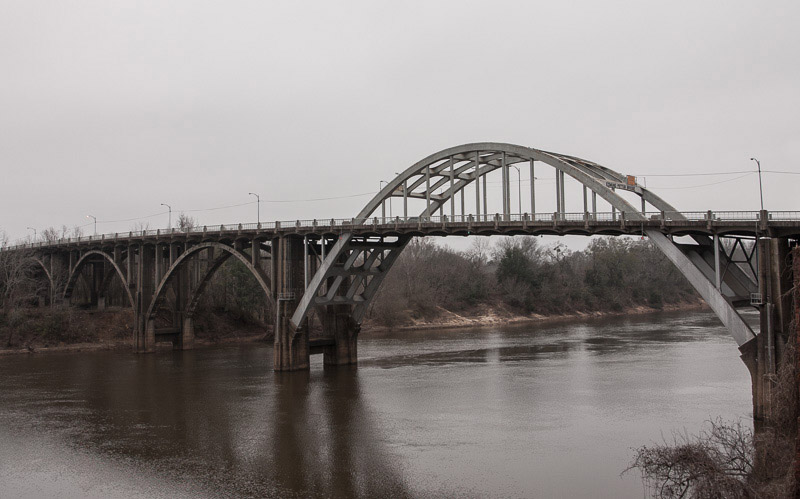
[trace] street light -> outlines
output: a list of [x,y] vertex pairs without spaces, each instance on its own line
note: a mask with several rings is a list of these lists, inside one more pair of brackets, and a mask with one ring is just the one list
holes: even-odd
[[257,199],[257,221],[259,225],[260,223],[260,198],[258,194],[250,192],[249,195],[252,195],[256,197]]
[[34,233],[34,241],[35,241],[37,237],[37,233],[36,229],[31,227],[27,227],[28,230],[32,230]]
[[[518,174],[518,210],[519,210],[518,214],[522,214],[521,207],[521,173],[519,168],[515,165],[508,165],[510,166],[517,170]],[[510,206],[510,201],[509,203],[509,208]]]
[[169,213],[168,220],[168,229],[171,229],[171,206],[167,204],[163,203],[160,204],[163,206],[169,207],[168,208]]
[[759,188],[760,196],[761,208],[762,212],[764,210],[763,199],[763,191],[762,184],[761,171],[760,162],[757,158],[752,157],[749,159],[756,162],[758,167],[759,181]]
[[[389,208],[390,220],[392,217],[392,209],[391,196],[390,194],[389,201]],[[389,183],[388,181],[380,180],[379,183],[379,192],[382,188],[382,184],[385,183],[388,185]],[[384,224],[385,222],[385,199],[382,204],[383,208],[383,212],[382,217],[384,220]]]
[[95,216],[91,215],[86,215],[86,218],[92,218],[94,221],[94,233],[95,237],[97,233],[96,226],[97,222],[97,218]]

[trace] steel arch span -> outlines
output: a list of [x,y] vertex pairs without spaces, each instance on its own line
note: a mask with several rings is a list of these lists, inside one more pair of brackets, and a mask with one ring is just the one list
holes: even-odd
[[[589,216],[589,193],[594,212],[598,196],[624,219],[633,222],[646,220],[647,206],[662,214],[668,211],[674,220],[686,219],[674,207],[657,195],[624,175],[596,163],[572,156],[506,143],[482,142],[452,147],[433,154],[412,165],[387,184],[354,218],[353,224],[363,223],[376,216],[379,209],[384,220],[386,203],[393,199],[402,199],[404,220],[425,220],[438,211],[443,219],[467,218],[466,188],[470,186],[475,196],[468,220],[512,219],[512,213],[512,183],[509,169],[526,165],[530,170],[530,215],[536,214],[535,168],[549,169],[555,175],[556,193],[554,220],[565,215],[565,180],[569,177],[582,185],[584,213]],[[391,241],[366,237],[344,231],[324,257],[290,319],[291,326],[297,331],[302,330],[311,310],[349,306],[352,326],[357,333],[369,305],[386,275],[410,240],[411,235],[400,235]],[[756,336],[736,311],[735,304],[742,301],[757,286],[753,279],[732,264],[724,276],[719,273],[720,241],[706,236],[693,236],[697,245],[679,245],[658,230],[643,227],[643,231],[686,277],[725,325],[741,347]],[[490,216],[487,199],[488,176],[495,172],[500,173],[502,211]],[[641,199],[641,209],[635,207],[620,194],[620,189]],[[410,200],[423,204],[422,212],[408,214]],[[519,204],[522,203],[520,176]]]

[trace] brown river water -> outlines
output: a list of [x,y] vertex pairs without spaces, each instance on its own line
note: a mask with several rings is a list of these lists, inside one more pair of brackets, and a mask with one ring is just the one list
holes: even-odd
[[634,448],[672,438],[674,432],[696,433],[709,418],[751,418],[750,378],[731,337],[710,312],[688,312],[546,324],[467,329],[404,331],[360,335],[358,368],[323,368],[321,356],[314,356],[310,373],[275,373],[271,371],[272,346],[255,344],[181,352],[166,351],[139,356],[126,352],[54,353],[0,357],[0,497],[553,497],[643,497],[645,493],[638,472],[620,475],[632,458]]

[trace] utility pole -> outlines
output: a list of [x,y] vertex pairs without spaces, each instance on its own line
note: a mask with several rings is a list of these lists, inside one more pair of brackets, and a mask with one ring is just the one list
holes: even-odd
[[257,199],[257,222],[260,226],[260,198],[258,194],[250,192],[249,195],[252,195],[256,197]]
[[171,206],[167,204],[163,203],[160,204],[163,206],[169,207],[168,208],[169,213],[168,224],[168,229],[171,229]]

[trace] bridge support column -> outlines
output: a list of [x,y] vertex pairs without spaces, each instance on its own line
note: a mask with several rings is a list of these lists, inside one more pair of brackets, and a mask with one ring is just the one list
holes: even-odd
[[194,348],[194,342],[195,338],[193,317],[187,316],[182,321],[179,335],[178,336],[173,345],[175,350],[190,350]]
[[760,307],[760,331],[756,337],[740,347],[741,357],[751,373],[754,420],[769,423],[773,413],[774,393],[778,372],[782,366],[783,356],[790,332],[792,321],[792,306],[790,292],[793,284],[800,287],[800,251],[796,247],[789,257],[788,240],[774,238],[758,240],[759,262],[759,286],[763,304]]
[[273,242],[273,253],[277,246],[277,255],[272,254],[276,264],[274,268],[274,285],[277,289],[275,333],[274,338],[274,371],[292,371],[310,369],[310,358],[309,340],[307,324],[301,324],[299,330],[292,327],[290,320],[298,302],[304,291],[304,268],[303,264],[304,250],[302,237],[282,236]]
[[155,347],[155,324],[153,320],[148,320],[146,316],[154,293],[154,276],[155,272],[154,265],[156,254],[153,246],[140,244],[138,249],[139,256],[137,270],[137,282],[136,297],[134,350],[138,353],[153,352]]
[[325,365],[357,365],[357,337],[361,327],[353,321],[351,307],[347,305],[328,306],[323,319],[323,326],[324,336],[333,338],[335,343],[331,346],[326,346],[323,351]]
[[[193,317],[189,315],[187,308],[189,304],[190,294],[190,274],[191,270],[189,265],[184,265],[178,268],[175,278],[174,290],[176,298],[175,308],[176,308],[172,323],[179,329],[178,335],[173,342],[173,348],[177,350],[186,350],[193,349],[195,336],[194,331],[194,324]],[[177,258],[177,248],[171,251],[170,257],[172,262]]]
[[91,301],[91,305],[98,310],[104,310],[106,302],[103,287],[105,276],[105,261],[100,261],[92,265]]

